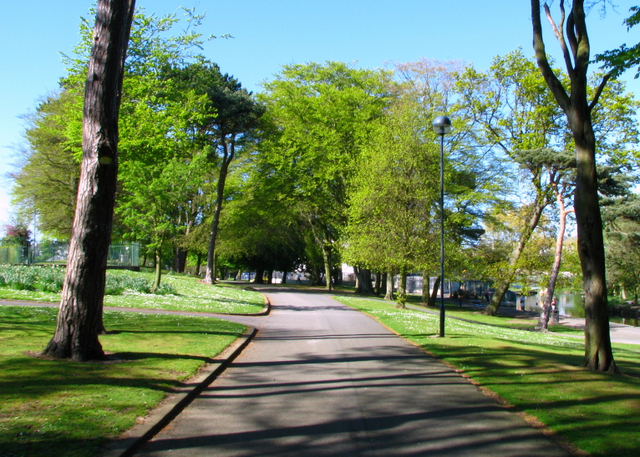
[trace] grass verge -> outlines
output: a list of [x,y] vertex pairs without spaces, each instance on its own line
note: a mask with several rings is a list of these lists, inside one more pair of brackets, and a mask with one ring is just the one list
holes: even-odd
[[181,382],[193,376],[202,365],[218,354],[246,330],[244,326],[216,319],[167,315],[155,315],[126,312],[105,312],[105,325],[111,334],[99,337],[103,347],[110,357],[108,362],[85,363],[46,360],[32,356],[44,348],[54,331],[57,309],[29,307],[0,306],[0,453],[3,457],[24,456],[95,456],[108,439],[115,437],[133,426],[138,418],[144,416]]
[[[158,295],[135,292],[127,290],[117,295],[105,295],[104,305],[116,307],[172,310],[194,312],[227,313],[235,313],[244,314],[260,312],[264,306],[264,299],[261,294],[241,287],[222,284],[208,285],[200,283],[197,278],[192,276],[172,274],[165,274],[162,279],[163,283],[169,284],[176,290],[177,294]],[[47,292],[36,290],[16,290],[8,287],[0,287],[0,299],[59,302],[61,293]],[[108,270],[109,275],[125,275],[150,281],[154,278],[151,272],[134,272],[122,270]]]
[[[579,448],[595,456],[638,456],[640,452],[640,346],[614,344],[614,358],[626,376],[614,376],[589,372],[579,368],[584,352],[583,340],[552,333],[544,334],[510,327],[514,325],[503,318],[481,319],[485,325],[452,319],[446,320],[446,338],[432,338],[439,333],[439,315],[408,309],[396,309],[393,303],[350,297],[335,297],[341,302],[370,315],[399,334],[455,367],[479,385],[495,393],[518,410],[533,416]],[[466,319],[473,320],[473,313],[463,313]]]

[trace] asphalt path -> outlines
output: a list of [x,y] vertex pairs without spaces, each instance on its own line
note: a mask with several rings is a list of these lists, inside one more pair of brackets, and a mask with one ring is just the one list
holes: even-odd
[[260,289],[271,301],[272,311],[269,316],[228,318],[259,328],[258,334],[227,370],[166,427],[139,451],[139,456],[269,456],[323,457],[352,456],[565,456],[570,455],[515,414],[501,407],[458,374],[365,315],[342,305],[325,294],[266,288]]

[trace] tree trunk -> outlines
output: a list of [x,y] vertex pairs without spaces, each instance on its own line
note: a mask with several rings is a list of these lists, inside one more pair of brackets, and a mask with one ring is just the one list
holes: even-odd
[[257,284],[264,284],[264,278],[263,280],[264,272],[264,268],[259,268],[257,269],[256,270],[256,274],[254,279],[254,283]]
[[326,285],[325,285],[328,290],[331,290],[331,281],[332,277],[331,270],[331,246],[323,243],[322,246],[322,251],[324,266]]
[[602,226],[597,190],[597,180],[595,170],[595,138],[591,135],[587,145],[576,142],[576,148],[578,152],[578,169],[574,201],[577,223],[579,255],[583,274],[583,288],[585,299],[585,359],[584,366],[591,370],[617,373],[618,370],[614,361],[611,347],[607,297],[604,246]]
[[422,279],[423,283],[422,292],[421,303],[424,304],[428,304],[429,302],[429,288],[430,278],[429,273],[425,270],[423,270],[422,275]]
[[195,272],[196,276],[200,277],[202,262],[203,255],[200,253],[197,254],[197,259],[196,263]]
[[103,326],[102,317],[107,258],[111,235],[118,166],[118,122],[124,63],[134,9],[135,0],[100,0],[98,3],[92,51],[88,67],[83,118],[83,154],[72,237],[70,241],[68,261],[55,333],[42,354],[56,358],[69,358],[79,361],[105,358],[97,333]]
[[434,307],[438,306],[436,304],[438,293],[440,287],[441,279],[442,279],[440,275],[438,275],[434,284],[434,287],[430,296],[429,297],[428,302],[428,306],[430,307]]
[[388,287],[387,280],[388,274],[386,273],[377,273],[380,277],[380,283],[378,291],[377,289],[377,294],[382,296],[386,295],[387,291],[387,285]]
[[517,264],[523,251],[527,243],[531,237],[539,221],[541,215],[547,204],[543,196],[538,196],[532,214],[528,223],[520,234],[520,238],[518,243],[514,248],[511,254],[507,271],[504,278],[498,281],[493,296],[485,309],[484,314],[493,316],[497,314],[498,309],[517,271]]
[[282,273],[282,277],[281,284],[287,284],[287,271],[283,271]]
[[371,270],[364,268],[358,268],[354,270],[358,277],[358,286],[359,286],[356,290],[356,294],[367,295],[375,295],[373,288],[371,274]]
[[186,262],[188,251],[180,247],[176,247],[174,253],[174,271],[177,273],[184,273],[186,265]]
[[229,166],[235,155],[235,144],[233,141],[229,147],[224,139],[222,142],[223,152],[223,157],[220,170],[217,186],[216,200],[212,224],[210,234],[205,277],[203,281],[207,284],[213,284],[215,281],[215,251],[216,241],[219,229],[219,224],[220,216],[224,199],[224,193],[226,180]]
[[549,328],[548,327],[553,297],[555,292],[555,287],[559,273],[562,259],[562,253],[564,236],[566,228],[566,219],[567,215],[571,210],[567,211],[564,204],[564,195],[556,190],[556,199],[558,204],[560,215],[560,224],[558,230],[554,259],[547,289],[547,295],[545,298],[545,302],[538,322],[537,329],[545,331]]
[[401,308],[405,308],[406,296],[407,296],[406,289],[406,285],[407,275],[405,267],[401,267],[399,274],[398,291],[396,301],[397,302],[396,307]]
[[[588,98],[588,68],[590,61],[590,47],[583,0],[573,0],[566,29],[570,47],[562,34],[556,34],[564,53],[564,59],[571,82],[569,95],[548,62],[543,38],[539,0],[531,0],[534,50],[539,68],[558,104],[565,113],[575,143],[577,168],[574,199],[578,236],[578,248],[583,276],[583,289],[585,297],[585,357],[584,366],[595,371],[618,373],[612,354],[608,316],[604,247],[596,168],[596,141],[593,129],[591,114],[611,74],[605,75],[589,103]],[[549,9],[545,4],[546,16],[551,20]]]
[[162,264],[161,257],[161,251],[158,247],[155,251],[155,269],[154,280],[151,292],[153,293],[157,290],[161,283]]
[[378,272],[375,273],[374,292],[376,295],[380,295],[382,286],[382,275]]
[[393,301],[395,299],[393,294],[394,286],[393,278],[394,278],[393,270],[389,270],[386,274],[386,292],[384,298],[385,300],[389,300]]

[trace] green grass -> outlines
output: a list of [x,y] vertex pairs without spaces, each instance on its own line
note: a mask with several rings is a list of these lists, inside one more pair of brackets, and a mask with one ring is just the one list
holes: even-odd
[[[105,296],[105,306],[174,310],[181,311],[219,313],[256,313],[261,311],[265,305],[264,298],[260,293],[239,287],[230,287],[223,284],[209,285],[200,283],[196,278],[184,275],[164,275],[162,281],[172,285],[179,295],[167,295],[159,296],[151,294],[130,293],[125,292],[121,295]],[[152,275],[149,273],[135,273],[139,275]]]
[[110,334],[99,338],[110,358],[108,362],[85,363],[46,360],[32,356],[43,349],[53,334],[57,309],[30,307],[0,306],[0,453],[3,457],[16,456],[95,456],[106,441],[131,428],[138,418],[145,415],[182,381],[189,378],[207,361],[214,357],[244,332],[245,326],[210,318],[155,315],[127,312],[106,312],[104,321]]
[[[159,309],[182,311],[218,313],[239,313],[243,314],[260,312],[264,306],[264,299],[262,295],[254,291],[246,290],[242,287],[230,287],[224,284],[208,285],[200,283],[197,279],[191,276],[167,274],[163,276],[162,282],[171,286],[176,290],[177,294],[160,295],[135,292],[127,290],[118,295],[105,295],[104,306],[130,308]],[[25,300],[51,302],[59,302],[61,293],[55,293],[32,290],[17,290],[6,287],[0,287],[0,299]],[[152,280],[154,274],[147,272],[135,272],[119,270],[108,270],[109,275],[126,275],[136,279]]]
[[446,319],[446,338],[432,338],[439,333],[439,315],[408,309],[396,309],[394,303],[350,297],[336,297],[339,301],[369,314],[401,335],[455,367],[475,382],[495,393],[518,409],[535,417],[579,448],[596,456],[636,456],[640,454],[640,346],[614,344],[614,356],[619,367],[625,372],[626,376],[613,376],[585,371],[580,368],[584,352],[583,340],[555,333],[541,333],[510,327],[534,325],[536,321],[516,323],[513,318],[492,318],[469,311],[447,312],[450,317],[456,314],[470,320],[477,320],[492,326],[452,319]]

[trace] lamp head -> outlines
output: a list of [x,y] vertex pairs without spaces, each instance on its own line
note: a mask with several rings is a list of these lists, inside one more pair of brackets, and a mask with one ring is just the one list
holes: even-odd
[[451,121],[447,116],[438,116],[433,122],[433,128],[435,133],[439,135],[443,135],[448,134],[451,130],[452,126]]

